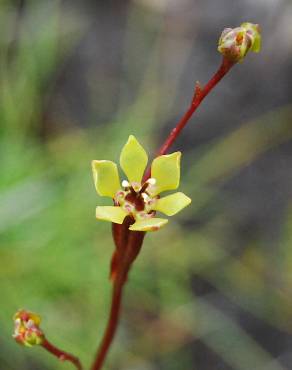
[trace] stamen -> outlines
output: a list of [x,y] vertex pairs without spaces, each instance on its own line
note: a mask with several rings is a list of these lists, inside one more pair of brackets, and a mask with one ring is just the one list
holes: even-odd
[[145,202],[149,197],[148,194],[146,194],[145,192],[141,194],[141,195]]
[[154,178],[149,178],[143,185],[140,190],[139,192],[141,193],[139,194],[143,193],[150,185],[150,187],[155,185],[156,183],[156,179]]
[[141,188],[139,192],[141,194],[147,189],[148,185],[148,184],[146,181]]
[[154,178],[149,178],[147,181],[148,184],[151,185],[155,185],[156,183],[156,179]]
[[122,187],[126,188],[130,187],[130,183],[126,180],[123,180],[122,183]]

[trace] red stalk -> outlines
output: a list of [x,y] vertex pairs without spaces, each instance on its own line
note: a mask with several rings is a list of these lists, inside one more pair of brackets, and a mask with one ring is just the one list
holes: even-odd
[[[156,156],[162,155],[166,154],[171,146],[177,138],[203,100],[228,72],[235,63],[225,58],[223,58],[222,62],[218,70],[204,87],[201,87],[197,82],[194,95],[191,104],[188,109],[172,131],[170,133],[165,141],[158,151]],[[151,171],[149,167],[144,176],[144,182],[151,176]]]
[[130,220],[125,218],[124,224],[121,225],[113,224],[113,232],[114,238],[117,248],[116,252],[117,254],[117,263],[115,264],[116,270],[111,272],[111,276],[113,280],[113,288],[111,305],[109,317],[102,341],[93,364],[92,365],[91,370],[99,370],[101,369],[117,330],[120,316],[123,289],[126,282],[128,273],[133,262],[137,256],[141,248],[145,234],[144,232],[131,231],[128,229]]
[[60,360],[63,361],[69,361],[73,364],[75,365],[76,369],[81,370],[83,370],[83,368],[79,359],[71,354],[59,349],[51,343],[45,338],[42,344],[41,344],[44,349],[45,349]]
[[189,108],[185,114],[175,127],[171,132],[159,150],[157,155],[161,155],[165,154],[176,139],[182,130],[186,125],[193,114],[199,106],[204,99],[210,92],[218,83],[228,72],[234,64],[234,63],[225,58],[223,58],[222,62],[219,68],[215,74],[203,88],[197,83],[193,99]]
[[96,370],[101,369],[102,366],[116,332],[117,327],[119,321],[123,289],[124,283],[118,275],[114,283],[113,289],[111,306],[110,313],[107,326],[104,335],[99,349],[94,362],[91,368],[92,370]]

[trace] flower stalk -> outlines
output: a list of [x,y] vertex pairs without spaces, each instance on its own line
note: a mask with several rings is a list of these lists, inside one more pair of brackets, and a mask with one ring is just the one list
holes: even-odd
[[79,359],[75,356],[58,348],[50,342],[44,337],[44,339],[41,345],[43,348],[56,357],[61,361],[68,361],[72,363],[76,368],[78,370],[83,370],[82,364],[81,363]]
[[116,333],[119,322],[122,301],[123,289],[127,280],[128,274],[132,264],[136,258],[141,248],[145,234],[145,232],[135,231],[129,230],[129,227],[133,222],[129,216],[124,220],[123,225],[113,224],[113,235],[116,246],[116,250],[113,256],[111,267],[111,278],[113,282],[112,296],[110,312],[106,329],[101,343],[96,355],[96,357],[92,365],[91,370],[99,370],[101,369],[112,342]]
[[[185,127],[193,115],[199,107],[205,98],[231,69],[234,66],[235,62],[223,56],[220,66],[217,71],[209,81],[203,88],[199,82],[196,83],[195,90],[190,106],[174,128],[171,131],[162,145],[157,152],[157,156],[166,154],[179,135]],[[144,181],[151,177],[151,170],[152,169],[148,168],[144,176]]]
[[[230,70],[234,66],[235,62],[223,56],[220,66],[216,72],[206,85],[203,88],[198,81],[196,84],[194,94],[191,103],[189,107],[185,113],[176,125],[171,131],[165,141],[159,149],[156,155],[157,156],[166,154],[174,142],[178,137],[204,99],[216,86],[221,80]],[[148,168],[144,176],[145,182],[151,175],[151,170],[152,169]]]
[[192,99],[191,104],[186,112],[169,135],[158,151],[157,155],[162,155],[166,154],[171,146],[177,138],[190,119],[206,96],[207,96],[226,74],[228,73],[235,63],[224,57],[223,58],[220,67],[214,75],[204,87],[201,87],[197,81],[196,85],[194,95]]

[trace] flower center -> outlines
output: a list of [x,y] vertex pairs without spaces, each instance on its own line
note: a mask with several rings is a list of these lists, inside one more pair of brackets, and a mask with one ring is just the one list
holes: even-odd
[[153,207],[159,197],[151,195],[151,190],[154,186],[157,180],[150,178],[143,184],[135,182],[130,183],[126,180],[122,181],[123,190],[118,191],[115,197],[115,203],[122,207],[122,208],[136,219],[150,218],[154,216],[155,214]]

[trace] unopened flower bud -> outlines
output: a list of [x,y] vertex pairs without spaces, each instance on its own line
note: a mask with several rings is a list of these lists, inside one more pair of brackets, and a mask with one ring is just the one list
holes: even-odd
[[36,345],[42,344],[44,339],[44,335],[42,331],[39,327],[41,320],[40,316],[31,312],[24,310],[20,310],[13,316],[15,327],[13,337],[17,342],[28,347]]
[[261,37],[260,30],[258,25],[247,22],[242,23],[240,27],[233,28],[228,28],[224,29],[219,40],[218,51],[226,58],[231,62],[235,62],[242,61],[246,55],[250,51],[259,52],[261,47]]

